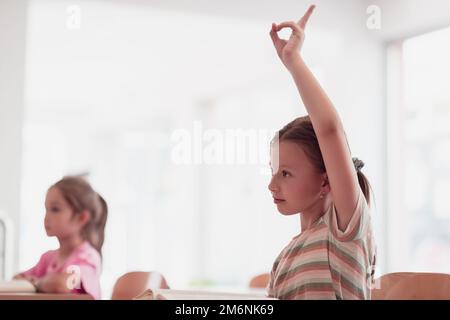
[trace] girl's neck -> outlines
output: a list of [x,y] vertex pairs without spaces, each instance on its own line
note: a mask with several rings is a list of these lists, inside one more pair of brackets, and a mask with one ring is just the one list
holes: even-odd
[[59,244],[60,242],[59,255],[62,260],[63,259],[67,258],[75,249],[81,245],[84,241],[80,236],[76,235],[75,236],[71,236],[63,238],[58,238]]
[[305,231],[312,228],[315,224],[325,213],[331,204],[331,200],[328,196],[323,199],[321,199],[305,210],[300,213],[301,232]]

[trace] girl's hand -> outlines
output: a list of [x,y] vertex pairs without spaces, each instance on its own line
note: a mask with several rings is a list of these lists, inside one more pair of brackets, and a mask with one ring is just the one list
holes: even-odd
[[[292,65],[296,60],[300,58],[300,50],[302,46],[305,36],[304,31],[309,18],[314,10],[316,6],[311,5],[306,12],[302,18],[297,22],[292,21],[284,22],[277,24],[273,23],[270,33],[273,42],[276,49],[277,53],[281,60],[288,70],[291,70]],[[292,31],[290,38],[288,40],[280,39],[277,32],[285,28],[290,28]]]
[[73,289],[69,287],[68,282],[68,278],[71,274],[67,274],[61,273],[63,274],[48,274],[45,276],[36,280],[33,284],[34,284],[38,292],[51,293],[71,293]]
[[24,280],[25,278],[22,274],[18,274],[14,276],[13,279],[14,280]]
[[36,289],[37,292],[38,290],[38,286],[37,286],[39,279],[39,278],[29,275],[19,274],[15,276],[14,275],[13,280],[21,280],[30,282]]
[[15,276],[14,275],[13,280],[25,280],[31,282],[35,281],[36,279],[37,281],[37,277],[29,275],[19,274]]

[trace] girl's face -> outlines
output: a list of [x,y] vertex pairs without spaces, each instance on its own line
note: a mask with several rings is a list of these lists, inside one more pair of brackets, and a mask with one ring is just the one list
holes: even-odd
[[58,238],[64,238],[79,234],[83,225],[80,213],[75,216],[73,210],[64,198],[60,190],[55,187],[53,187],[48,190],[45,202],[46,213],[44,222],[47,235],[50,236],[55,236]]
[[288,141],[281,141],[278,145],[271,149],[271,156],[272,178],[268,187],[271,192],[279,212],[285,215],[290,215],[302,212],[310,208],[318,201],[320,194],[323,190],[322,186],[325,180],[326,174],[318,173],[300,146],[294,142]]

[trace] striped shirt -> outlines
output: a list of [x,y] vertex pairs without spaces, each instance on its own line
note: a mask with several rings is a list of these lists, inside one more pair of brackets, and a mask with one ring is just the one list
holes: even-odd
[[345,231],[338,229],[336,210],[333,204],[326,212],[312,227],[293,238],[289,244],[284,248],[275,261],[270,275],[270,279],[267,289],[268,296],[283,299],[370,299],[370,287],[373,282],[376,250],[373,238],[368,205],[362,191],[360,191],[356,207],[350,222]]

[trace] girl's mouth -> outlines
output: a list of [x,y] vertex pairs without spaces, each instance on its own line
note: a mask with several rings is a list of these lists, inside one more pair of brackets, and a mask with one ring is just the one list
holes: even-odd
[[281,203],[285,201],[284,199],[272,198],[274,199],[274,203],[276,204]]

